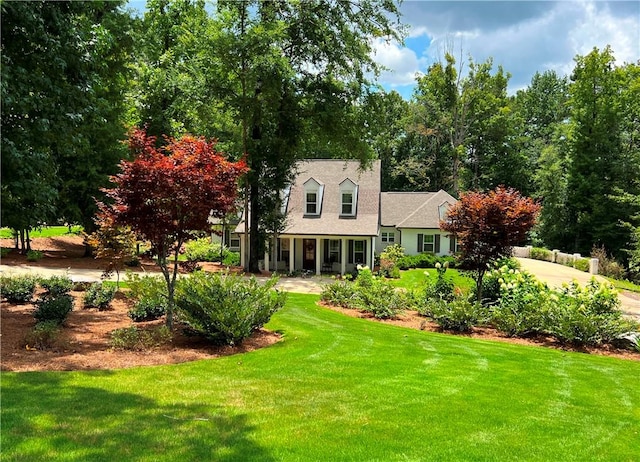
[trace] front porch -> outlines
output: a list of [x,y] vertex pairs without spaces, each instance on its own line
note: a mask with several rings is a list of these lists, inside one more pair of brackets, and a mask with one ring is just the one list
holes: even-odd
[[[293,273],[299,271],[305,271],[315,275],[326,274],[344,274],[354,271],[359,264],[373,267],[375,247],[375,236],[365,236],[283,235],[269,241],[262,263],[262,268],[268,271],[284,273]],[[245,249],[241,245],[241,258],[243,258]]]

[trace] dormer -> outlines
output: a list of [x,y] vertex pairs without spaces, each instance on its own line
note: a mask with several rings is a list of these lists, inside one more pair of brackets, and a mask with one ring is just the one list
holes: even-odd
[[304,184],[304,216],[319,216],[321,212],[324,186],[311,177]]
[[444,221],[446,217],[446,215],[450,206],[449,202],[446,201],[444,202],[438,206],[439,220]]
[[355,217],[357,209],[358,185],[348,178],[340,183],[339,188],[339,196],[340,204],[339,202],[340,217]]

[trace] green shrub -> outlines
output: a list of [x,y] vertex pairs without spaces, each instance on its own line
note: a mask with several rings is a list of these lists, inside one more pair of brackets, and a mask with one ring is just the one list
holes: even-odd
[[0,276],[0,291],[3,297],[10,303],[27,303],[31,301],[35,292],[37,283],[37,278],[30,275],[13,275],[11,276]]
[[325,285],[322,290],[321,295],[322,300],[333,305],[345,308],[355,308],[355,303],[356,293],[355,288],[352,282],[345,280],[336,280],[335,282]]
[[67,276],[54,276],[42,279],[41,278],[39,282],[40,286],[44,288],[49,296],[56,297],[62,295],[68,294],[72,289],[74,285],[73,281]]
[[534,247],[532,247],[530,253],[530,258],[533,259],[547,261],[551,261],[552,259],[552,252],[549,250],[544,248]]
[[397,264],[400,259],[404,257],[404,248],[398,244],[394,244],[386,247],[379,257],[380,275],[388,278],[399,279],[400,277],[400,269]]
[[170,342],[172,338],[172,333],[165,325],[144,329],[140,329],[135,326],[117,329],[111,332],[111,346],[116,349],[133,350],[141,351],[151,348],[158,347]]
[[238,252],[230,251],[226,251],[225,255],[222,261],[222,264],[226,266],[239,266],[240,264],[240,253]]
[[34,312],[34,316],[38,322],[52,321],[61,324],[65,321],[68,315],[73,310],[73,296],[66,294],[62,295],[54,296],[45,296],[36,300],[36,311]]
[[241,276],[200,272],[180,280],[176,292],[176,306],[181,320],[188,324],[195,331],[218,343],[233,345],[237,345],[270,320],[271,316],[285,304],[286,293],[273,289],[279,278],[273,277],[262,286],[255,278],[248,279]]
[[428,301],[425,305],[423,314],[432,318],[442,329],[460,332],[468,332],[475,326],[484,322],[483,309],[481,305],[477,303],[473,303],[461,297],[457,297],[450,301],[434,299]]
[[27,261],[32,262],[36,262],[40,260],[43,256],[43,253],[39,251],[35,250],[29,250],[26,257]]
[[135,322],[149,321],[157,319],[164,315],[166,311],[168,297],[166,284],[164,280],[161,276],[140,275],[128,273],[127,276],[127,281],[129,288],[128,297],[133,300],[133,305],[128,314],[131,319]]
[[448,263],[443,264],[436,263],[437,276],[435,280],[432,278],[427,280],[427,283],[425,289],[425,300],[442,300],[449,301],[453,300],[454,294],[454,284],[449,279],[445,278],[445,274],[448,267]]
[[10,248],[1,247],[0,250],[0,258],[4,258],[9,255],[12,251],[12,249]]
[[590,264],[590,260],[587,258],[583,258],[579,259],[575,259],[573,263],[573,267],[578,270],[585,272],[589,272]]
[[195,240],[189,241],[185,246],[185,256],[188,261],[213,262],[218,262],[223,261],[225,257],[230,251],[221,244],[222,243],[216,242],[212,243],[210,238],[205,237]]
[[44,321],[36,324],[33,329],[26,334],[23,344],[24,347],[28,349],[34,349],[43,350],[57,347],[59,343],[59,339],[60,329],[59,324],[55,321]]
[[382,319],[394,318],[404,309],[402,297],[396,292],[395,287],[391,285],[384,279],[376,279],[371,285],[364,287],[362,286],[357,288],[357,296],[354,301],[355,307],[363,311],[371,313],[375,318]]
[[98,308],[100,311],[108,309],[110,304],[114,297],[116,292],[115,286],[107,286],[100,282],[95,282],[87,288],[83,299],[85,308]]
[[591,258],[598,258],[598,273],[604,276],[619,280],[624,278],[625,274],[624,267],[608,255],[604,247],[598,247],[594,246],[591,253]]

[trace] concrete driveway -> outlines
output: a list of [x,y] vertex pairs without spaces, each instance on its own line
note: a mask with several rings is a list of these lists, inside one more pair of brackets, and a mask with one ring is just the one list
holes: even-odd
[[[515,258],[520,262],[521,268],[525,270],[533,275],[542,282],[546,282],[551,287],[559,287],[564,283],[569,283],[575,280],[581,285],[584,285],[594,277],[599,281],[607,281],[601,276],[580,271],[563,265],[537,260],[525,258]],[[621,304],[621,308],[625,314],[640,317],[640,294],[623,291],[619,291],[619,297]]]

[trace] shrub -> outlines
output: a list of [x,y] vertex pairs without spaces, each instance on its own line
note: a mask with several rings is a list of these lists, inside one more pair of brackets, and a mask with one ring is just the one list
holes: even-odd
[[453,300],[454,292],[454,284],[450,280],[445,278],[445,274],[448,267],[448,263],[441,265],[440,263],[436,263],[437,276],[435,280],[431,279],[428,280],[425,288],[425,300],[442,300],[449,301]]
[[227,251],[222,261],[222,264],[226,266],[239,266],[240,264],[240,253],[238,252],[231,251]]
[[185,257],[190,261],[213,262],[221,262],[230,251],[218,242],[212,243],[209,237],[202,238],[190,241],[185,246]]
[[27,261],[32,262],[36,262],[40,260],[43,256],[43,254],[41,251],[33,250],[29,250],[27,253],[26,257]]
[[473,303],[463,298],[458,297],[450,301],[433,299],[427,302],[424,309],[423,314],[432,318],[442,329],[460,332],[469,332],[473,326],[482,323],[483,310],[480,304]]
[[38,322],[51,321],[61,325],[65,321],[68,315],[73,310],[73,299],[71,295],[65,294],[64,295],[52,296],[44,296],[36,301],[36,311],[34,312],[34,316]]
[[4,258],[9,255],[12,251],[12,249],[11,248],[1,247],[0,250],[0,258]]
[[87,289],[84,295],[84,308],[98,308],[100,311],[108,309],[109,306],[115,295],[116,291],[115,286],[106,286],[101,282],[97,282],[90,285]]
[[233,345],[237,345],[270,320],[271,316],[283,306],[286,300],[286,293],[273,289],[279,278],[273,276],[263,286],[254,278],[247,279],[241,276],[201,272],[180,280],[176,292],[176,306],[181,319],[195,331],[218,343]]
[[172,337],[171,331],[164,325],[146,329],[140,329],[135,326],[117,329],[111,332],[111,346],[116,349],[135,350],[139,351],[161,346],[171,341]]
[[180,269],[185,272],[190,273],[201,270],[202,268],[198,263],[197,261],[192,261],[188,260],[190,261],[182,261],[178,262]]
[[41,279],[39,282],[40,286],[46,290],[48,296],[55,297],[62,295],[68,294],[72,289],[74,285],[73,281],[67,276],[55,276],[55,275],[48,278]]
[[393,244],[386,247],[379,257],[380,275],[388,278],[392,278],[396,279],[400,278],[400,270],[396,263],[404,256],[404,248],[397,244]]
[[23,345],[26,349],[36,349],[40,350],[52,348],[58,346],[60,330],[59,324],[54,321],[44,321],[36,324],[33,329],[26,334]]
[[27,303],[31,301],[35,292],[37,283],[37,278],[30,275],[16,275],[14,276],[0,276],[0,290],[3,297],[10,303]]
[[133,307],[129,310],[128,315],[134,322],[148,321],[157,319],[165,314],[167,306],[167,301],[168,297],[166,284],[160,276],[139,275],[128,273],[127,280],[130,290],[127,296],[133,300]]
[[393,318],[403,310],[403,302],[402,297],[398,294],[393,286],[383,279],[376,279],[371,285],[358,287],[357,292],[357,297],[354,299],[355,307],[363,311],[371,313],[375,318],[382,319]]
[[551,261],[552,259],[552,252],[549,250],[544,248],[534,247],[532,247],[530,253],[530,258],[533,259],[547,261]]
[[579,259],[575,259],[573,263],[573,267],[578,270],[585,272],[589,272],[590,264],[590,260],[587,258],[583,258]]
[[623,279],[625,271],[623,267],[614,259],[609,257],[604,247],[598,247],[594,246],[591,252],[591,258],[598,258],[598,273],[604,276],[613,278],[614,279]]
[[345,308],[355,308],[355,303],[356,293],[354,285],[350,281],[344,280],[336,280],[335,282],[325,285],[322,290],[321,295],[322,300],[333,305]]

